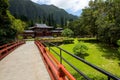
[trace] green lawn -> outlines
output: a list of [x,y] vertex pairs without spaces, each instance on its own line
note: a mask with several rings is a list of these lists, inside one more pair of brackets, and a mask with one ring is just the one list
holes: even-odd
[[[104,45],[99,43],[100,44],[96,43],[90,43],[86,42],[85,45],[90,49],[86,52],[89,54],[85,57],[85,61],[86,60],[91,63],[100,67],[101,68],[102,68],[107,71],[119,77],[120,77],[120,57],[118,57],[118,53],[119,54],[117,50],[109,47],[105,47]],[[81,71],[83,72],[91,78],[95,80],[106,80],[107,77],[106,77],[102,74],[88,66],[79,61],[75,59],[63,52],[62,51],[62,56],[75,66]],[[72,53],[73,53],[73,50],[72,50],[75,45],[76,44],[63,44],[61,45],[60,46],[60,47]],[[69,71],[78,79],[76,80],[81,80],[81,77],[70,67],[64,62],[63,63],[68,70]],[[54,49],[58,52],[60,51],[57,48],[53,47],[53,49]],[[54,54],[57,58],[59,61],[59,58]]]

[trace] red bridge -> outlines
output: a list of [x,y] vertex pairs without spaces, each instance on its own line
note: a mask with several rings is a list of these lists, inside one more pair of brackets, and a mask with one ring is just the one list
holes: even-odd
[[[58,55],[60,58],[60,62],[50,53],[50,49],[49,45],[44,44],[44,45],[39,41],[34,41],[36,42],[31,41],[27,41],[26,43],[23,41],[17,41],[19,42],[15,42],[1,46],[0,47],[0,80],[76,80],[66,69],[62,64],[62,60],[63,60],[69,65],[77,72],[87,80],[92,80],[82,72],[80,71],[74,66],[65,59],[62,56],[61,51],[63,51],[67,54],[68,54],[74,58],[75,58],[87,65],[100,72],[108,77],[107,79],[109,80],[111,79],[116,80],[120,80],[120,78],[117,77],[108,72],[107,72],[100,68],[72,54],[62,49],[51,43],[47,43],[54,46],[55,46],[60,49],[60,55]],[[49,47],[49,51],[46,47],[44,46],[48,46]],[[20,48],[17,48],[18,47]]]
[[[39,42],[34,42],[37,44],[35,45],[33,41],[29,41],[28,43],[27,41],[25,45],[25,42],[16,42],[9,44],[5,44],[7,45],[0,46],[0,76],[0,80],[75,80],[75,78],[65,69],[63,65],[61,65],[49,51]],[[38,49],[37,47],[38,45]],[[20,48],[17,48],[18,47]]]

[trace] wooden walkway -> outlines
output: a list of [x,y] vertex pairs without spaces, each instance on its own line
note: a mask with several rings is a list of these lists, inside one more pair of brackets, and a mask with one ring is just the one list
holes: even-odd
[[3,59],[0,62],[0,80],[51,80],[47,71],[40,55],[36,45],[35,45],[33,41],[30,41],[26,42],[26,44],[24,44],[15,50]]

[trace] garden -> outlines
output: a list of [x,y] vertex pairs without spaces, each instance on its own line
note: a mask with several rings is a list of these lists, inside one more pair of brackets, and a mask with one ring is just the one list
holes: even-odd
[[[100,42],[96,42],[98,41],[92,38],[78,38],[80,39],[75,38],[72,43],[67,43],[69,44],[63,43],[60,45],[58,46],[60,47],[65,50],[66,50],[71,53],[76,55],[84,59],[92,64],[97,66],[111,73],[116,76],[120,77],[120,58],[119,54],[120,54],[117,48],[108,46],[109,45],[104,44]],[[69,62],[75,66],[81,71],[92,79],[95,80],[106,80],[107,78],[106,76],[97,71],[83,63],[74,58],[67,54],[63,52],[62,51],[62,56],[69,61]],[[63,65],[64,64],[66,69],[72,74],[73,74],[75,78],[76,77],[77,80],[82,80],[82,79],[84,80],[82,76],[81,76],[67,64],[63,61]],[[60,52],[60,50],[55,47],[51,47],[57,52]],[[58,56],[52,52],[55,57],[59,60],[60,60]]]

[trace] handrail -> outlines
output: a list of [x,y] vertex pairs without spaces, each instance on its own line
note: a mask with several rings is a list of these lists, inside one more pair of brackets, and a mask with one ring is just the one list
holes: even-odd
[[63,65],[59,63],[56,59],[49,51],[50,50],[46,50],[48,49],[44,47],[43,44],[42,45],[39,41],[35,41],[35,43],[38,47],[38,48],[40,51],[43,59],[46,65],[48,71],[52,80],[76,80],[64,67]]
[[0,46],[0,60],[1,60],[11,52],[19,46],[25,43],[25,41],[16,41],[18,42],[14,42],[10,43]]
[[17,42],[11,42],[13,43],[8,43],[1,46],[0,45],[0,50],[4,48],[13,44]]
[[[60,61],[64,60],[69,66],[70,66],[77,72],[81,75],[87,80],[91,80],[91,79],[79,70],[73,65],[60,55],[54,50],[51,48],[52,51],[60,57]],[[62,62],[61,61],[61,63],[62,63]]]
[[[54,50],[52,48],[50,48],[50,45],[57,47],[59,49],[63,51],[67,54],[80,61],[86,64],[94,69],[100,72],[108,77],[108,80],[110,80],[110,79],[114,79],[114,80],[120,80],[120,78],[116,77],[116,76],[104,70],[104,69],[102,69],[102,68],[98,67],[86,61],[87,61],[73,54],[72,54],[69,52],[57,46],[58,46],[52,43],[46,42],[44,43],[46,46],[49,47],[49,50],[51,50],[55,53],[60,57],[60,61],[64,60],[69,65],[86,79],[89,80],[89,78],[80,71],[74,66],[70,63],[66,59],[61,56],[61,53],[59,54]],[[47,44],[46,43],[47,43]],[[48,45],[47,45],[48,44]]]

